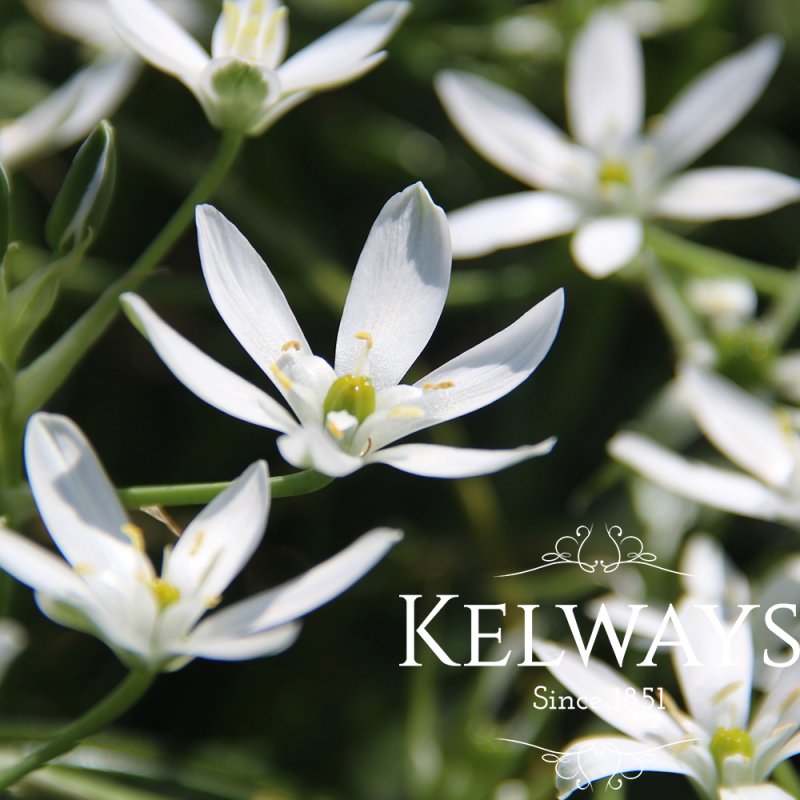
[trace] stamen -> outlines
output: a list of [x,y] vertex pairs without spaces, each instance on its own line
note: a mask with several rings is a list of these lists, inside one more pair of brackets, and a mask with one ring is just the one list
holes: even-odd
[[326,426],[329,432],[338,440],[344,439],[344,432],[329,418],[326,423]]
[[298,351],[301,350],[301,344],[296,340],[290,340],[286,342],[281,346],[281,352],[285,352],[291,349]]
[[216,596],[208,598],[204,601],[204,604],[207,609],[212,609],[218,606],[222,600],[222,595],[216,595]]
[[719,704],[732,694],[733,694],[743,687],[742,681],[734,682],[725,686],[712,696],[712,704]]
[[96,571],[94,567],[88,564],[84,563],[79,563],[74,566],[74,572],[79,575],[93,575]]
[[397,406],[390,411],[388,415],[390,419],[416,419],[424,416],[424,410],[415,406]]
[[370,451],[372,447],[373,442],[371,437],[367,437],[367,441],[365,446],[359,455],[359,457],[363,457],[367,455]]
[[355,338],[356,338],[365,342],[368,350],[372,349],[373,345],[373,339],[372,335],[368,332],[360,331],[355,334]]
[[122,525],[120,530],[124,535],[128,537],[135,548],[140,552],[145,552],[145,546],[143,532],[139,526],[129,522]]
[[288,391],[292,389],[293,385],[292,381],[283,373],[276,363],[271,364],[271,369],[274,375],[280,384]]
[[436,383],[428,382],[423,383],[422,390],[442,390],[452,388],[456,385],[452,380],[446,380],[441,382]]
[[176,602],[180,599],[180,593],[179,589],[161,578],[153,578],[151,584],[152,589],[154,593],[159,606],[163,609]]

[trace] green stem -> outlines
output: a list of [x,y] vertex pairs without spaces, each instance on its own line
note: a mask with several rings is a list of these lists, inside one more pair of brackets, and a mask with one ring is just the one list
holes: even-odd
[[645,252],[644,260],[645,287],[653,305],[660,317],[664,326],[672,341],[679,359],[687,354],[690,350],[697,347],[706,340],[702,329],[687,307],[677,288],[669,278],[652,252]]
[[[118,494],[123,504],[130,509],[137,509],[148,506],[167,506],[200,505],[206,504],[231,485],[229,481],[209,483],[183,484],[159,486],[142,486],[119,489]],[[334,479],[310,469],[283,476],[270,477],[271,495],[273,499],[278,498],[298,496],[315,492],[327,486]],[[5,491],[0,490],[0,511],[8,515],[15,524],[19,524],[35,514],[36,508],[30,489],[25,485]]]
[[218,187],[233,164],[244,141],[240,134],[224,133],[215,158],[165,226],[124,275],[107,288],[91,307],[73,324],[57,342],[18,375],[16,388],[15,423],[22,428],[30,415],[41,408],[55,391],[65,382],[77,364],[113,321],[119,309],[118,297],[123,292],[135,288],[161,261],[192,222],[196,205],[208,199]]
[[795,798],[800,798],[800,777],[791,762],[787,760],[780,763],[776,768],[774,772],[774,778],[778,784]]
[[748,280],[758,292],[774,295],[781,295],[790,287],[793,277],[791,273],[781,268],[742,258],[702,245],[689,241],[652,226],[647,229],[646,241],[661,260],[666,263],[703,277],[739,277]]
[[47,742],[23,758],[13,766],[0,773],[0,791],[4,790],[31,772],[72,749],[88,736],[103,728],[115,720],[134,705],[144,694],[153,682],[156,674],[145,672],[131,672],[123,682],[110,694],[78,719],[69,724]]

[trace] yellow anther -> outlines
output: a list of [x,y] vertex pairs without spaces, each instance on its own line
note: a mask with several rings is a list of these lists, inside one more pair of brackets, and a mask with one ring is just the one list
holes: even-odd
[[180,592],[178,588],[160,578],[154,578],[151,583],[153,592],[159,605],[162,609],[176,602],[180,599]]
[[138,551],[144,552],[145,546],[143,531],[140,527],[132,523],[126,523],[121,526],[121,532],[130,539],[131,542]]
[[424,412],[421,408],[414,406],[397,406],[390,411],[388,417],[394,419],[416,419],[424,416]]
[[355,338],[365,342],[368,350],[372,349],[373,345],[373,339],[372,335],[368,332],[360,331],[355,334]]
[[450,380],[440,382],[436,383],[428,382],[423,383],[423,390],[442,390],[452,388],[455,386],[454,382]]
[[84,563],[79,563],[74,566],[74,570],[76,574],[81,575],[90,575],[95,573],[96,571],[94,567],[88,564]]
[[196,535],[194,541],[193,541],[189,551],[189,557],[197,555],[203,544],[205,540],[206,536],[205,531],[199,531]]
[[292,381],[283,373],[276,363],[271,364],[271,369],[274,375],[279,382],[287,391],[292,389],[293,385]]
[[792,707],[800,698],[800,687],[791,692],[781,706],[781,715],[786,714]]
[[301,344],[296,340],[290,340],[286,342],[281,346],[281,351],[285,352],[291,349],[298,351],[301,350]]
[[341,440],[344,436],[344,433],[331,419],[327,419],[326,426],[328,430],[337,440]]
[[208,598],[204,601],[204,604],[207,609],[212,609],[216,607],[221,603],[222,599],[222,595],[216,595],[216,596]]

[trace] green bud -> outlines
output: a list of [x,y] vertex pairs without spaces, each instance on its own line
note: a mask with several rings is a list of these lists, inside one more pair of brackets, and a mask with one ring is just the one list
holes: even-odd
[[375,411],[375,391],[369,378],[365,376],[356,376],[349,374],[337,379],[331,386],[325,398],[323,405],[323,412],[326,417],[329,412],[345,411],[355,417],[360,423]]
[[114,129],[107,121],[101,121],[87,138],[78,151],[52,208],[46,224],[45,233],[48,244],[55,253],[62,254],[72,249],[91,232],[96,234],[105,218],[113,195],[116,173],[116,153]]
[[710,750],[719,771],[721,772],[725,758],[735,755],[742,755],[749,759],[754,756],[754,745],[751,737],[746,731],[737,728],[729,729],[719,728],[715,733],[710,745]]

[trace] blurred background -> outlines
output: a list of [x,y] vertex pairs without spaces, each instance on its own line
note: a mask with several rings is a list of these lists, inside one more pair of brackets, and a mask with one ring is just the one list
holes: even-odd
[[[642,291],[624,277],[595,282],[575,268],[563,238],[454,264],[451,292],[442,320],[411,379],[498,331],[557,288],[566,287],[567,306],[562,329],[549,355],[530,380],[496,404],[425,435],[441,443],[507,448],[557,435],[555,452],[488,478],[459,481],[426,480],[374,465],[309,497],[275,500],[264,545],[227,595],[231,600],[285,580],[337,551],[372,526],[403,528],[407,537],[362,583],[308,619],[298,643],[278,657],[239,664],[200,662],[159,679],[146,699],[111,733],[75,756],[102,782],[68,790],[31,786],[26,796],[283,800],[528,800],[555,797],[552,768],[530,750],[496,741],[496,737],[518,738],[560,750],[575,734],[606,729],[586,712],[539,713],[531,708],[533,687],[555,685],[544,670],[404,668],[404,594],[423,594],[422,608],[432,608],[436,594],[460,594],[464,603],[580,603],[611,588],[578,570],[548,571],[512,580],[491,576],[536,565],[557,539],[583,524],[620,524],[674,565],[684,530],[702,528],[721,538],[735,562],[753,579],[798,548],[797,531],[688,507],[637,515],[635,484],[605,456],[605,442],[622,424],[638,416],[674,373],[674,350]],[[370,226],[389,196],[419,179],[446,210],[523,188],[474,152],[450,124],[431,87],[434,73],[448,67],[479,73],[526,96],[553,121],[564,127],[564,59],[573,35],[601,1],[415,0],[413,13],[390,43],[388,61],[356,83],[312,98],[247,148],[214,203],[245,233],[276,276],[317,354],[332,359],[338,321],[349,280]],[[86,432],[118,486],[229,480],[255,459],[266,457],[274,474],[290,471],[275,450],[275,434],[223,416],[179,385],[132,325],[120,318],[47,408],[71,416]],[[631,0],[613,3],[635,19],[645,38],[647,115],[658,113],[692,75],[766,33],[780,33],[787,47],[777,73],[751,114],[699,163],[762,166],[800,177],[800,10],[796,0]],[[53,313],[27,350],[28,359],[47,347],[141,251],[176,207],[214,150],[216,140],[193,96],[178,82],[147,68],[114,119],[120,151],[117,190],[105,227],[87,262],[69,279]],[[31,641],[2,686],[0,733],[6,738],[45,731],[48,723],[78,715],[122,678],[122,668],[103,644],[43,620],[26,588],[14,594],[12,613],[26,625]],[[72,74],[85,57],[80,46],[43,27],[18,0],[0,2],[0,118],[18,116]],[[257,383],[266,382],[218,317],[205,290],[192,230],[141,292],[173,327],[230,368]],[[799,205],[760,218],[681,230],[704,243],[790,270],[798,257]],[[74,154],[74,148],[15,172],[14,233],[36,265],[46,215]],[[293,0],[290,53],[367,5],[356,0]],[[468,660],[467,613],[452,608],[431,629],[455,660]],[[612,794],[616,798],[688,796],[688,783],[673,776],[647,775]],[[674,600],[681,591],[675,577],[640,573],[619,579],[642,582],[653,602]],[[667,660],[660,669],[628,674],[679,694]],[[219,8],[215,0],[197,0],[205,44]],[[563,620],[543,611],[539,631],[553,639],[565,637]],[[155,553],[169,535],[155,523],[141,519]],[[197,509],[174,509],[175,519],[185,523]],[[33,523],[27,530],[44,542],[46,534]]]

